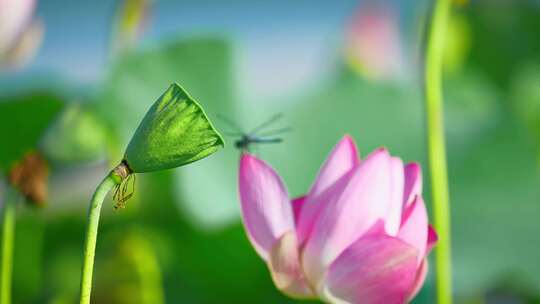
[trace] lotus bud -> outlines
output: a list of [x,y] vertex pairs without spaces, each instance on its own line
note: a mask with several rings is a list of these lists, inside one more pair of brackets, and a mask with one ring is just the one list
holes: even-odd
[[181,87],[177,84],[172,84],[169,88],[151,107],[135,132],[125,152],[124,161],[132,173],[148,172],[179,167],[201,159],[214,153],[220,147],[224,147],[224,140],[211,123],[201,106]]

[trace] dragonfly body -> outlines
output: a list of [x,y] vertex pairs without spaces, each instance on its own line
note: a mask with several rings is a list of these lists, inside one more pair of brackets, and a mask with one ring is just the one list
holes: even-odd
[[277,143],[283,142],[283,138],[272,138],[258,137],[253,135],[247,134],[243,134],[240,139],[236,140],[235,142],[235,146],[237,149],[244,150],[249,150],[250,145],[255,144]]
[[250,151],[250,147],[255,146],[259,144],[264,144],[281,143],[283,139],[275,136],[284,133],[291,130],[289,128],[284,128],[269,130],[264,130],[283,116],[281,114],[277,114],[272,117],[255,128],[249,132],[243,132],[239,126],[234,122],[222,116],[219,118],[233,128],[233,132],[224,133],[230,136],[234,136],[238,138],[234,142],[235,147],[240,150],[245,151]]

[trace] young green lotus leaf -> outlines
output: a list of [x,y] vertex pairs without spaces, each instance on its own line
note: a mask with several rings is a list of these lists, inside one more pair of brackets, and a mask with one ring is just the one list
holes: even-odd
[[47,158],[53,161],[73,163],[80,162],[88,162],[98,159],[106,154],[107,140],[107,131],[104,125],[93,112],[84,105],[80,103],[70,103],[58,116],[54,123],[47,129],[43,136],[41,143],[41,147]]
[[149,110],[135,132],[126,150],[124,159],[133,173],[153,171],[172,168],[185,165],[203,158],[215,152],[220,146],[224,147],[224,141],[207,117],[201,106],[182,88],[177,84],[172,84],[169,88],[154,104]]

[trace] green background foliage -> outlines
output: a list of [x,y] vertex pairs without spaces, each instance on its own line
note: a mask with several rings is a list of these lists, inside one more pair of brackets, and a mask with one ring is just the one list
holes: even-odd
[[37,93],[24,96],[10,97],[4,97],[0,104],[0,137],[5,140],[0,151],[0,169],[5,172],[17,161],[21,159],[25,153],[33,151],[37,149],[41,138],[46,128],[52,121],[62,108],[64,102],[60,98],[54,95],[46,93]]
[[[217,116],[225,116],[247,131],[279,112],[284,116],[274,127],[291,127],[293,131],[279,135],[284,143],[259,146],[255,151],[282,175],[292,197],[306,193],[329,150],[346,133],[353,135],[363,157],[382,145],[405,161],[419,161],[427,178],[422,91],[420,79],[420,52],[410,54],[404,79],[373,81],[348,66],[343,55],[342,29],[327,38],[324,58],[331,62],[330,68],[319,70],[312,80],[289,92],[253,100],[244,94],[248,85],[240,81],[243,64],[248,61],[238,39],[227,34],[227,26],[214,32],[196,26],[187,34],[154,36],[118,56],[108,58],[98,78],[89,85],[54,78],[44,85],[53,93],[41,93],[39,86],[22,86],[23,78],[0,78],[0,88],[19,88],[0,97],[0,169],[4,171],[26,151],[42,147],[53,166],[50,185],[53,195],[46,210],[23,209],[18,210],[14,278],[14,303],[73,303],[78,294],[84,222],[89,195],[102,176],[121,160],[125,148],[147,110],[170,83],[179,82],[204,108],[210,119],[223,134],[237,131]],[[470,35],[469,49],[453,48],[452,65],[444,77],[445,114],[451,199],[453,265],[456,303],[489,303],[507,295],[524,303],[537,303],[540,293],[540,247],[537,243],[540,188],[539,72],[540,10],[532,1],[513,1],[505,4],[488,1],[473,1],[453,11]],[[234,149],[235,136],[231,136],[223,150],[200,161],[178,169],[138,175],[135,195],[121,212],[114,212],[110,198],[104,204],[96,257],[94,297],[100,303],[145,303],[145,293],[163,297],[169,303],[296,303],[276,291],[266,267],[248,243],[241,223],[237,193],[238,150]],[[295,32],[294,40],[255,49],[257,56],[286,48],[287,52],[277,60],[299,61],[305,53],[294,53],[294,41],[306,36],[289,23],[287,6],[283,2],[275,19],[280,20],[279,35]],[[260,41],[273,41],[266,19],[254,20],[242,1],[232,5]],[[403,31],[421,37],[418,20],[409,13],[421,4],[402,5]],[[430,275],[415,303],[433,303],[433,279]],[[269,83],[295,70],[279,72],[261,69],[250,76],[263,76]],[[421,49],[419,39],[408,35],[404,49]],[[202,10],[209,13],[226,4],[215,1]],[[424,195],[429,209],[430,201],[429,185],[425,177]],[[165,19],[157,19],[155,27],[166,27]],[[306,21],[299,16],[295,23],[298,27]],[[164,14],[168,1],[155,14]],[[327,19],[311,17],[318,25]],[[74,112],[72,123],[64,116]],[[50,4],[42,2],[44,15]],[[41,79],[37,72],[27,78]],[[311,11],[305,7],[294,7],[300,11]],[[260,22],[263,29],[254,27]]]

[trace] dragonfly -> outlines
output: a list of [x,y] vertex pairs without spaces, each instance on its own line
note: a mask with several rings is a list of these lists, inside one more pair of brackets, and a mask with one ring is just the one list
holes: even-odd
[[239,125],[226,117],[219,115],[218,117],[235,131],[229,132],[224,132],[225,135],[230,136],[237,137],[234,143],[235,147],[240,150],[243,151],[251,152],[251,147],[261,144],[270,144],[283,142],[283,139],[277,136],[290,131],[290,127],[266,130],[283,117],[282,113],[274,115],[248,132],[243,132]]

